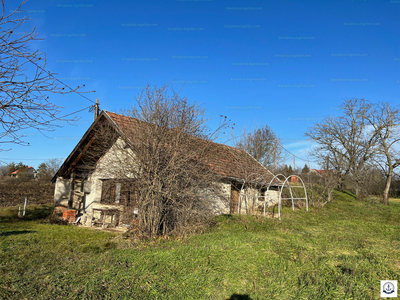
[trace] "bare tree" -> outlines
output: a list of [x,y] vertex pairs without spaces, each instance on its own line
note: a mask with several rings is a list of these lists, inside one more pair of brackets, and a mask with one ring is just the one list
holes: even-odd
[[400,195],[400,175],[394,172],[392,180],[390,195],[393,197],[399,197]]
[[273,131],[269,126],[266,125],[256,129],[252,132],[248,133],[244,129],[239,139],[235,141],[235,147],[239,149],[247,151],[250,154],[263,165],[268,168],[273,169],[273,173],[278,165],[283,162],[281,140]]
[[367,119],[372,109],[372,105],[364,99],[358,99],[354,98],[345,100],[341,106],[343,115],[338,117],[329,116],[320,123],[316,124],[306,132],[306,135],[319,145],[314,150],[314,156],[321,161],[324,165],[327,161],[337,175],[340,175],[341,185],[345,179],[354,181],[354,189],[358,198],[363,184],[363,174],[368,164],[377,152],[377,132],[368,129],[369,123]]
[[53,158],[47,160],[39,165],[37,171],[38,178],[43,181],[50,181],[56,173],[60,167],[63,161],[62,159],[57,158]]
[[[367,169],[365,173],[364,188],[366,195],[371,196],[383,196],[383,192],[385,188],[386,182],[386,177],[384,172],[377,163],[373,165],[371,163],[371,166]],[[371,200],[376,199],[376,197],[370,197]]]
[[[53,121],[60,120],[61,107],[60,107],[49,101],[48,93],[55,93],[62,94],[79,92],[80,87],[73,89],[56,79],[55,74],[45,70],[46,64],[46,55],[36,50],[30,50],[29,46],[34,41],[39,39],[34,27],[31,32],[25,32],[21,35],[17,35],[16,31],[20,29],[30,18],[22,16],[23,12],[20,7],[28,1],[25,0],[15,9],[8,14],[6,13],[5,0],[0,0],[2,11],[0,18],[0,121],[2,129],[0,136],[1,143],[15,143],[23,145],[28,145],[21,133],[23,129],[33,128],[41,132],[53,130],[59,126]],[[74,121],[73,120],[63,118],[63,120]]]
[[[136,99],[136,105],[123,113],[132,118],[124,118],[120,125],[125,133],[124,137],[116,142],[113,149],[116,160],[107,164],[103,170],[111,177],[128,182],[135,199],[140,223],[139,230],[143,235],[151,237],[174,233],[180,234],[186,231],[187,227],[195,223],[199,225],[212,215],[213,197],[218,195],[217,174],[212,170],[213,160],[219,156],[212,141],[220,129],[228,125],[225,117],[216,131],[210,132],[205,123],[204,109],[196,103],[192,103],[168,86],[163,86],[159,88],[147,86]],[[98,135],[105,137],[103,133]]]
[[0,167],[0,177],[8,176],[8,170],[9,166],[7,165],[1,164]]
[[63,159],[59,158],[53,158],[46,160],[45,163],[47,167],[47,169],[51,177],[53,177],[56,173],[62,164],[63,163]]
[[383,204],[389,205],[389,192],[393,176],[394,169],[400,166],[400,151],[399,147],[400,143],[400,133],[399,129],[400,125],[400,109],[391,105],[388,103],[378,103],[366,118],[371,126],[372,126],[377,137],[378,151],[378,155],[375,160],[381,167],[384,173],[386,181],[384,190],[383,191]]

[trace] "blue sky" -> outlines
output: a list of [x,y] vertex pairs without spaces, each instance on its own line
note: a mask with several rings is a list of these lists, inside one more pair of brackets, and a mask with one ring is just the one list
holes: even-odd
[[[304,166],[307,151],[311,145],[304,135],[308,128],[328,115],[337,115],[339,106],[344,98],[364,98],[374,102],[384,101],[399,104],[400,86],[400,0],[308,1],[255,1],[182,0],[146,1],[31,0],[22,7],[32,19],[24,25],[27,30],[35,26],[39,37],[45,39],[33,42],[32,47],[47,54],[47,69],[57,73],[60,80],[73,87],[84,84],[87,90],[97,91],[86,95],[91,100],[99,99],[101,109],[117,112],[132,105],[135,97],[146,84],[159,85],[170,83],[177,89],[184,85],[182,95],[203,104],[212,120],[209,125],[213,128],[219,122],[219,115],[225,115],[235,123],[235,132],[239,135],[244,127],[249,131],[258,125],[269,125],[283,141],[283,146],[296,156],[296,166]],[[86,110],[76,115],[80,118],[74,125],[59,123],[64,126],[48,133],[49,139],[34,131],[25,131],[30,147],[8,144],[11,150],[0,152],[2,163],[21,162],[35,167],[49,158],[66,158],[93,121],[93,113]],[[63,95],[49,95],[52,102],[64,107],[63,113],[67,114],[89,106],[93,103],[75,94]],[[6,2],[6,11],[13,9],[19,2],[15,0]]]

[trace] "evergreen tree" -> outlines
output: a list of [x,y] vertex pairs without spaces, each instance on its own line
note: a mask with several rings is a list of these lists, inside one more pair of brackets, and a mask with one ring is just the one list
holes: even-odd
[[8,165],[8,169],[7,174],[9,176],[11,176],[11,173],[17,170],[17,169],[14,162],[12,162]]
[[294,173],[292,166],[290,165],[288,169],[288,173],[287,176],[293,175]]
[[38,174],[39,178],[47,175],[48,171],[48,167],[46,163],[41,163],[38,167],[37,172],[37,176]]
[[303,174],[307,174],[310,170],[310,169],[306,163],[301,172]]

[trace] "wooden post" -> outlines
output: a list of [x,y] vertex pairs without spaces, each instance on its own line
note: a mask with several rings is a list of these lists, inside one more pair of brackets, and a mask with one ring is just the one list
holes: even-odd
[[99,101],[97,98],[96,101],[94,115],[94,119],[95,121],[98,116],[99,114]]
[[293,155],[294,161],[294,166],[293,171],[294,171],[296,167],[295,166],[295,155]]
[[68,209],[72,209],[73,203],[74,191],[75,183],[75,179],[76,175],[75,170],[72,170],[70,181],[70,187],[69,196],[68,205]]
[[275,175],[276,167],[276,157],[277,143],[277,139],[275,139],[274,152],[274,159],[273,172]]
[[25,216],[26,208],[28,198],[26,195],[24,205],[23,216]]
[[230,205],[231,207],[230,212],[231,214],[235,213],[239,213],[239,206],[240,190],[232,184],[231,185],[231,201]]

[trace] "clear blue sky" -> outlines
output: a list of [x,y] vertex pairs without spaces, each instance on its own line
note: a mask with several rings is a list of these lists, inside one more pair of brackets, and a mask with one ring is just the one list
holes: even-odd
[[[400,103],[400,0],[306,1],[256,1],[182,0],[146,1],[30,0],[24,7],[26,14],[34,19],[26,24],[25,29],[35,26],[39,37],[45,40],[35,42],[32,46],[46,53],[48,62],[47,69],[55,72],[62,81],[72,86],[85,84],[88,89],[97,92],[85,95],[94,101],[98,97],[101,109],[118,112],[131,106],[140,89],[147,84],[160,85],[173,82],[173,86],[178,89],[186,82],[181,94],[204,105],[209,116],[215,118],[209,125],[214,127],[220,115],[226,115],[236,124],[235,131],[238,135],[245,126],[249,131],[256,125],[268,124],[283,141],[283,146],[300,157],[305,157],[310,144],[304,136],[305,130],[326,116],[338,114],[338,107],[344,98],[364,98],[374,102]],[[4,163],[21,162],[36,167],[48,158],[66,158],[93,121],[93,114],[85,110],[77,115],[81,119],[73,126],[67,124],[44,137],[39,132],[25,131],[31,146],[8,145],[12,150],[0,153],[0,158]],[[65,96],[51,95],[50,100],[64,107],[65,115],[93,104],[73,93]],[[6,11],[16,7],[18,0],[6,0]],[[297,158],[296,165],[303,166],[305,162]]]

